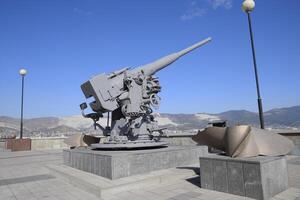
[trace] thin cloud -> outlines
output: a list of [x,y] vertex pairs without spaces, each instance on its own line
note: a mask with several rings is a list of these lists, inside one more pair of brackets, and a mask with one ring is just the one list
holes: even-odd
[[210,11],[208,10],[215,10],[219,8],[223,8],[227,10],[231,9],[233,6],[233,0],[192,0],[187,6],[186,10],[180,17],[181,20],[184,21],[191,20],[195,18],[204,16],[205,15]]
[[207,12],[205,8],[201,8],[196,1],[192,1],[188,6],[184,14],[181,15],[180,19],[184,21],[194,19],[192,18],[200,17],[206,14],[206,12]]
[[228,9],[228,10],[232,8],[233,4],[233,0],[209,0],[211,5],[212,5],[213,9],[222,8]]
[[73,12],[77,14],[82,15],[88,16],[93,14],[93,12],[89,10],[84,10],[79,8],[75,8],[74,7]]

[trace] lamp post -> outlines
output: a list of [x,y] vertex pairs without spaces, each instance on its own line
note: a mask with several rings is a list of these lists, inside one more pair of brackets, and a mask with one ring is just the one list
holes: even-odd
[[252,49],[253,61],[255,74],[256,84],[257,94],[258,100],[257,98],[259,114],[260,124],[261,129],[264,129],[264,120],[262,104],[262,100],[260,94],[259,83],[257,67],[256,60],[254,44],[253,34],[252,29],[251,18],[250,13],[254,10],[255,4],[254,0],[245,0],[242,5],[242,9],[246,12],[248,19],[249,29],[250,33],[251,45]]
[[20,69],[19,74],[21,75],[22,79],[22,86],[21,101],[21,117],[20,132],[20,139],[22,139],[23,135],[23,105],[24,89],[24,78],[27,72],[26,69]]

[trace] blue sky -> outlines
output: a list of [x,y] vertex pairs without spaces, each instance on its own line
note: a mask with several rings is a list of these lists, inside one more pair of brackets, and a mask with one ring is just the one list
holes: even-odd
[[[95,0],[0,0],[0,67],[1,71],[0,86],[0,115],[19,116],[20,104],[21,81],[18,70],[24,66],[28,71],[25,83],[24,115],[28,117],[51,116],[63,116],[80,114],[79,104],[85,100],[80,88],[81,84],[92,76],[104,72],[110,72],[126,66],[135,67],[152,61],[168,54],[182,49],[209,36],[213,38],[212,42],[182,58],[169,67],[158,73],[162,87],[162,101],[159,112],[174,113],[190,113],[203,112],[216,113],[232,109],[245,109],[257,112],[256,92],[248,27],[246,15],[241,10],[241,0],[178,0],[152,1],[130,0],[126,1],[116,0],[105,1]],[[300,46],[300,0],[257,0],[255,10],[252,14],[257,59],[264,109],[300,105]]]

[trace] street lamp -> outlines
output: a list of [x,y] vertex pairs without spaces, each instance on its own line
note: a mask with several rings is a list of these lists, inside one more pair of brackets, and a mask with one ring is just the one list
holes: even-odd
[[21,75],[22,79],[22,87],[21,102],[21,117],[20,132],[20,139],[22,139],[23,135],[23,105],[24,89],[24,78],[27,72],[26,69],[20,69],[19,74]]
[[248,19],[249,29],[250,33],[251,45],[252,49],[253,61],[255,74],[256,84],[257,94],[258,100],[257,98],[258,104],[259,113],[260,125],[261,129],[264,129],[264,121],[262,104],[262,100],[260,94],[259,84],[257,67],[256,60],[255,52],[253,35],[252,28],[250,13],[254,10],[255,4],[254,0],[245,0],[242,5],[242,9],[246,12]]

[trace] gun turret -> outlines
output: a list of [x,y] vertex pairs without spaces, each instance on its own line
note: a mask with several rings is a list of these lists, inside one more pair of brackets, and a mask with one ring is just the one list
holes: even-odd
[[[80,86],[86,98],[94,97],[95,101],[91,102],[90,105],[93,111],[102,113],[112,111],[123,105],[119,104],[120,100],[119,97],[122,97],[121,100],[127,96],[128,88],[124,88],[124,81],[125,77],[130,78],[130,77],[136,80],[147,82],[147,78],[164,68],[171,64],[175,61],[181,57],[197,48],[198,48],[211,41],[211,37],[199,42],[183,50],[169,55],[157,60],[153,62],[136,68],[131,70],[128,68],[124,68],[120,70],[114,72],[108,75],[104,73],[93,77],[85,83]],[[141,72],[144,80],[139,79]],[[132,99],[129,101],[133,101]]]
[[133,71],[139,71],[143,70],[144,74],[147,76],[149,76],[155,74],[155,73],[171,64],[177,60],[181,57],[194,50],[204,45],[212,40],[212,38],[210,37],[193,45],[183,50],[169,55],[159,59],[153,62],[139,67],[134,69]]
[[[100,74],[92,78],[80,86],[86,98],[94,97],[94,99],[89,105],[95,113],[89,114],[84,114],[83,110],[88,106],[85,104],[81,104],[82,113],[84,117],[88,117],[92,119],[94,123],[94,127],[100,129],[104,135],[111,135],[108,144],[118,148],[122,147],[123,143],[134,141],[135,146],[149,146],[164,145],[165,143],[159,141],[153,133],[158,131],[160,136],[163,130],[159,127],[152,114],[153,110],[158,108],[160,103],[160,98],[158,95],[161,89],[158,78],[153,76],[155,73],[171,64],[181,57],[197,48],[211,41],[210,37],[181,51],[169,55],[148,64],[140,66],[134,69],[124,68],[109,74]],[[108,113],[112,112],[111,120],[108,119],[108,124],[106,128],[100,126],[97,122],[102,115],[102,113]],[[103,147],[99,144],[93,147]],[[109,127],[109,121],[111,121],[111,126]]]

